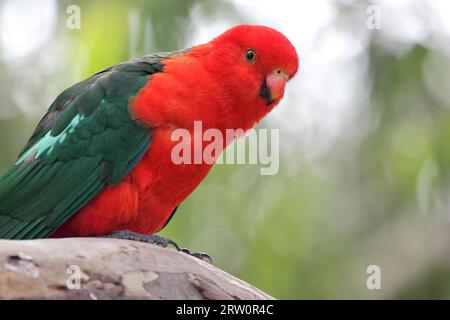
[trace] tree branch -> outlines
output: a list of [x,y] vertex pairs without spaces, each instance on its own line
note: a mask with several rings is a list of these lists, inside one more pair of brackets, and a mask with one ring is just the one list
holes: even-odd
[[150,244],[131,241],[102,238],[72,238],[68,239],[47,239],[20,241],[0,240],[0,299],[7,299],[161,299],[273,299],[269,295],[217,268],[197,259],[170,249],[158,247]]

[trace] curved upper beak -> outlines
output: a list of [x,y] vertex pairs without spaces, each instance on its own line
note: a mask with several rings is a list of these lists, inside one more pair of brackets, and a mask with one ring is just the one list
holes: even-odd
[[283,96],[286,83],[290,79],[287,73],[280,69],[276,69],[270,74],[265,79],[260,91],[260,96],[266,100],[267,100],[267,106],[271,105],[274,102]]

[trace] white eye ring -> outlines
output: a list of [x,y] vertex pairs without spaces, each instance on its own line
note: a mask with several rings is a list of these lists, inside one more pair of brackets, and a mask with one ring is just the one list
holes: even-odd
[[254,62],[256,59],[256,53],[253,49],[249,49],[246,53],[246,60],[249,62]]

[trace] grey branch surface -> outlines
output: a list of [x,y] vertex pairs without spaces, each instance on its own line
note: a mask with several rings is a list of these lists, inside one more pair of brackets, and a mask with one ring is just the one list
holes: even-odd
[[176,299],[247,299],[256,300],[273,298],[239,279],[207,263],[172,249],[158,247],[150,244],[124,240],[101,238],[68,238],[66,239],[47,239],[20,241],[0,240],[0,299]]

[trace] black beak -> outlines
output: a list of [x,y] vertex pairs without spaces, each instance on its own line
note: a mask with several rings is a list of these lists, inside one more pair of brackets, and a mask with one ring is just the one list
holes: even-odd
[[266,106],[270,106],[274,101],[275,103],[275,99],[272,98],[271,92],[268,87],[265,79],[260,89],[259,96],[261,97],[267,101]]

